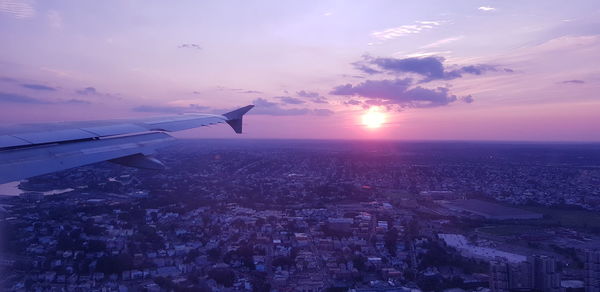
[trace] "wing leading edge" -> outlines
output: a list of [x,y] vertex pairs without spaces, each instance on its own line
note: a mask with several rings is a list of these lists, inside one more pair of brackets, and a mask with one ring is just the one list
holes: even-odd
[[223,123],[229,124],[237,134],[242,133],[242,120],[244,114],[255,106],[251,105],[220,115],[206,114],[186,114],[177,116],[143,119],[122,120],[44,124],[32,124],[0,129],[0,183],[8,182],[103,161],[108,161],[139,168],[160,169],[164,167],[161,162],[149,156],[158,148],[166,145],[175,139],[165,132],[171,132]]

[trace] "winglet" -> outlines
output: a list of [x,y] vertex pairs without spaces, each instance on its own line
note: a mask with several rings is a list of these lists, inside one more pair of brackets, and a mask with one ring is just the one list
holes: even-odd
[[249,105],[244,107],[243,107],[227,113],[223,114],[227,119],[227,123],[233,128],[235,132],[239,134],[242,133],[242,119],[244,114],[245,114],[255,106],[253,105]]

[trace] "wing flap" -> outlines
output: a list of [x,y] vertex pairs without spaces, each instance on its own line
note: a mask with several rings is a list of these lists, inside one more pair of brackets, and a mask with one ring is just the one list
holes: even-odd
[[13,136],[23,140],[27,141],[31,144],[42,144],[55,142],[60,141],[65,141],[87,139],[92,138],[98,136],[94,134],[80,129],[64,129],[66,130],[49,131],[43,132],[29,133],[17,134]]
[[108,136],[125,134],[130,133],[135,133],[147,131],[147,129],[138,125],[133,124],[129,123],[120,124],[104,126],[90,127],[82,128],[82,130],[93,133],[98,137],[103,137]]
[[157,130],[170,132],[184,130],[198,127],[211,125],[226,122],[227,118],[223,116],[211,115],[194,115],[184,119],[160,121],[150,123],[146,123],[147,127],[151,130]]
[[31,143],[21,139],[12,136],[6,135],[2,136],[0,136],[0,148],[14,147],[27,145],[31,144]]

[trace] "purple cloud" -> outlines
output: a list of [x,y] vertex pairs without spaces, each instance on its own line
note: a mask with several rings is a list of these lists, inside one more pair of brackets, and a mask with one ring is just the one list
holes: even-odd
[[312,102],[315,103],[327,104],[328,103],[327,99],[316,92],[313,92],[302,90],[296,93],[296,94],[301,97],[306,98]]
[[352,99],[352,100],[345,101],[344,104],[349,105],[361,105],[362,103],[361,101]]
[[86,105],[91,104],[91,102],[79,99],[70,99],[63,102],[66,103],[71,104],[75,104]]
[[240,93],[251,94],[259,94],[263,93],[261,91],[251,90],[243,90],[245,91],[241,91]]
[[81,105],[86,104],[91,104],[90,102],[82,100],[76,99],[63,100],[53,101],[47,101],[32,97],[18,94],[6,93],[0,92],[0,103],[9,103],[32,104],[77,104]]
[[49,86],[38,84],[21,84],[22,87],[34,90],[45,91],[54,91],[57,89]]
[[187,107],[169,106],[163,106],[143,105],[132,108],[132,110],[136,112],[157,113],[167,113],[174,114],[204,111],[208,111],[210,108],[205,106],[201,106],[196,104],[191,104]]
[[[423,76],[425,78],[420,82],[426,82],[434,80],[450,80],[462,77],[465,74],[480,75],[489,71],[497,71],[496,66],[485,64],[479,64],[464,66],[454,70],[448,70],[444,65],[444,58],[434,56],[418,58],[406,58],[402,59],[390,58],[375,58],[368,56],[363,56],[363,60],[358,62],[352,63],[355,68],[370,75],[381,73],[397,74],[406,73],[411,73]],[[505,72],[512,72],[512,69],[505,68]],[[374,69],[373,66],[374,66],[381,70]]]
[[466,103],[473,103],[474,101],[473,97],[470,95],[466,96],[465,96],[461,98],[462,101]]
[[87,87],[80,90],[76,90],[76,93],[80,95],[95,95],[99,94],[97,90],[93,87]]
[[4,82],[8,82],[12,83],[13,82],[17,82],[17,80],[9,77],[0,77],[0,81]]
[[32,97],[21,95],[9,93],[4,93],[0,92],[0,102],[16,103],[33,104],[48,104],[49,102],[37,99]]
[[321,116],[329,116],[334,114],[334,112],[328,109],[314,109],[313,112],[314,115]]
[[586,82],[582,80],[566,80],[559,83],[566,84],[583,84]]
[[367,65],[360,61],[358,62],[356,62],[352,63],[355,69],[370,75],[382,73],[384,72],[375,69]]
[[319,93],[315,92],[306,91],[304,90],[300,90],[302,91],[298,91],[296,94],[301,97],[312,98],[319,97]]
[[376,58],[370,61],[371,64],[376,65],[382,69],[392,72],[404,72],[420,74],[431,79],[444,79],[445,76],[444,67],[442,63],[443,60],[435,57],[426,57],[424,58],[408,58],[404,59],[384,58]]
[[483,64],[477,64],[479,65],[474,65],[464,66],[460,69],[458,70],[461,72],[468,73],[476,75],[480,75],[487,71],[496,71],[496,69],[494,66]]
[[286,96],[279,96],[281,97],[276,97],[276,98],[281,100],[283,103],[288,104],[302,104],[306,103],[306,102],[300,99],[292,97]]
[[333,114],[334,112],[328,109],[320,109],[298,108],[293,108],[289,109],[285,108],[282,108],[280,103],[273,102],[263,98],[258,98],[253,101],[255,108],[249,113],[253,114],[257,114],[279,116],[289,116],[308,115],[327,116]]
[[186,48],[198,50],[202,50],[202,46],[201,48],[198,44],[192,43],[185,43],[187,44],[182,44],[177,47],[180,48]]
[[357,85],[346,84],[334,88],[330,93],[335,95],[354,96],[360,96],[368,99],[366,103],[372,105],[396,105],[402,107],[416,107],[420,108],[427,107],[434,107],[447,105],[459,99],[454,95],[449,94],[449,90],[443,87],[439,87],[435,89],[429,89],[418,86],[414,88],[409,88],[413,81],[407,77],[406,79],[384,80],[368,80]]

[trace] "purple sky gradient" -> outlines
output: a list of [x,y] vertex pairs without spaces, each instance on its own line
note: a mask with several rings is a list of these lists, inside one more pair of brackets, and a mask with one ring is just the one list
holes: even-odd
[[[380,139],[578,141],[600,141],[600,4],[597,0],[581,1],[367,1],[176,1],[98,1],[92,2],[13,0],[0,0],[0,123],[14,123],[169,115],[185,112],[222,112],[253,103],[258,106],[247,116],[246,138]],[[360,116],[374,104],[387,111],[387,123],[380,129],[368,129],[360,124]],[[230,129],[221,126],[182,132],[179,137],[235,137]]]

